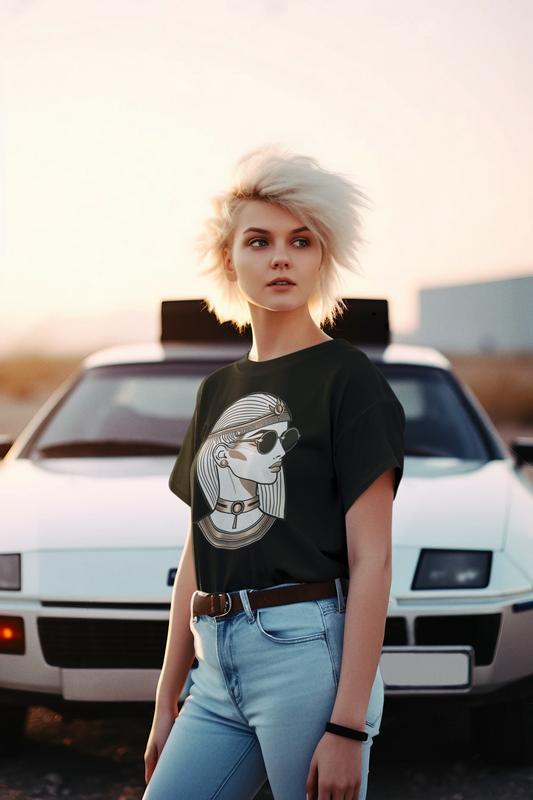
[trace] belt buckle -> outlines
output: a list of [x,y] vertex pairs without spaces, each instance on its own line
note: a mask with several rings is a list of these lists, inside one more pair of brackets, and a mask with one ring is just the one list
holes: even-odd
[[224,593],[225,599],[225,603],[224,610],[222,613],[214,615],[217,617],[224,617],[229,614],[232,608],[232,599],[230,594],[228,593]]

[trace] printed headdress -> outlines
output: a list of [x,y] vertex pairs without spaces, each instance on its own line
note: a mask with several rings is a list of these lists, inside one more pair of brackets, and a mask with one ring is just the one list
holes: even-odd
[[271,412],[262,416],[243,424],[231,426],[225,426],[211,432],[207,438],[212,438],[217,437],[223,434],[232,433],[239,437],[251,431],[259,429],[277,423],[291,421],[291,416],[284,401],[278,398],[275,405],[267,405]]

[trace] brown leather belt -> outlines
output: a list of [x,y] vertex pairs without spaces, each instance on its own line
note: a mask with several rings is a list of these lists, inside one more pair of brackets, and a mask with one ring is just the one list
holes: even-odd
[[[298,584],[257,591],[247,592],[248,599],[252,610],[314,600],[318,600],[337,596],[335,580],[325,582]],[[205,593],[197,591],[193,594],[191,606],[193,615],[206,615],[214,617],[221,617],[228,616],[243,610],[242,600],[238,593]],[[347,581],[342,579],[343,593],[347,593]]]

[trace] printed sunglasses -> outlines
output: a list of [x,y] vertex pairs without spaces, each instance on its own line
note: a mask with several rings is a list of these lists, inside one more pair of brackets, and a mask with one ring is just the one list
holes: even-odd
[[260,437],[252,439],[239,439],[235,444],[243,442],[254,444],[256,446],[259,453],[264,455],[270,453],[274,448],[279,438],[285,453],[289,452],[296,444],[300,437],[299,431],[295,428],[290,428],[279,436],[277,432],[272,430],[267,431]]

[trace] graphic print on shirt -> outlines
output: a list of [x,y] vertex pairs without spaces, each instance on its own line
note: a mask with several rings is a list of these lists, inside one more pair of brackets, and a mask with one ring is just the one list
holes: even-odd
[[281,398],[268,393],[253,393],[239,399],[225,410],[214,425],[199,451],[196,462],[196,477],[211,512],[196,522],[209,542],[216,547],[235,550],[257,541],[265,535],[277,518],[284,519],[286,499],[283,458],[296,444],[301,435],[296,428],[290,427],[291,415],[287,406]]

